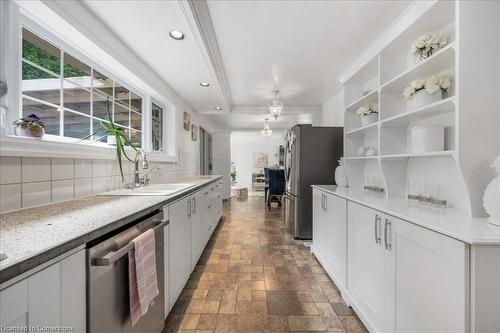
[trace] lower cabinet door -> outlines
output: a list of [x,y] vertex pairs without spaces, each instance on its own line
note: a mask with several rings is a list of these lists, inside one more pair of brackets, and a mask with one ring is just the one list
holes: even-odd
[[204,219],[205,206],[204,201],[203,191],[199,191],[192,196],[191,222],[190,225],[191,230],[190,234],[191,240],[191,269],[195,269],[194,268],[204,248],[206,243],[206,235],[203,218]]
[[0,325],[3,330],[7,331],[10,329],[23,329],[27,332],[28,324],[29,301],[28,294],[28,279],[24,279],[0,291]]
[[320,251],[321,241],[321,231],[323,220],[324,213],[323,206],[323,192],[313,187],[313,213],[312,211],[313,218],[312,233],[313,233],[312,237],[313,245],[312,243],[314,254],[318,255],[317,251]]
[[172,307],[180,294],[190,274],[190,222],[189,218],[190,212],[190,202],[187,198],[177,201],[169,206],[170,226],[169,252],[170,258],[169,283],[170,293],[170,307]]
[[391,283],[394,290],[388,290],[387,295],[393,297],[394,302],[388,302],[388,321],[394,323],[394,332],[466,332],[469,320],[467,308],[468,282],[468,245],[448,237],[387,215],[387,223],[390,223],[388,232],[390,236],[389,242],[392,260],[388,261],[391,273],[387,275],[388,279],[392,277]]
[[385,321],[385,250],[380,239],[380,215],[377,211],[355,203],[348,202],[348,283],[347,285],[352,304],[358,311],[370,330],[376,332],[386,332],[384,325]]
[[330,194],[325,194],[325,216],[323,222],[324,227],[322,233],[326,239],[321,249],[325,252],[324,259],[328,271],[335,283],[340,284],[341,289],[346,287],[347,271],[347,200]]

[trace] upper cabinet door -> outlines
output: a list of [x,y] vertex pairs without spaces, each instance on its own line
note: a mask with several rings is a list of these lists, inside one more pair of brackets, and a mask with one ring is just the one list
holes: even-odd
[[378,332],[385,332],[384,324],[385,308],[385,250],[381,240],[380,234],[381,230],[380,225],[381,214],[374,210],[351,202],[348,202],[348,282],[347,286],[354,304],[364,316],[371,331]]
[[387,221],[389,225],[387,244],[390,249],[386,252],[390,254],[391,260],[386,260],[390,268],[386,280],[393,290],[388,289],[386,295],[395,301],[388,303],[388,312],[387,321],[394,323],[393,332],[466,332],[469,319],[467,313],[468,277],[468,245],[453,239],[396,218],[388,216]]

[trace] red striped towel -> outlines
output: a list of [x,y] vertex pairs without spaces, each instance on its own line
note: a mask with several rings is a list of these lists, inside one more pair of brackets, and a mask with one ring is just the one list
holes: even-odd
[[132,322],[132,327],[146,313],[151,302],[159,293],[157,282],[156,267],[155,240],[154,229],[149,229],[131,241],[134,243],[134,251],[129,251],[129,284],[130,310]]

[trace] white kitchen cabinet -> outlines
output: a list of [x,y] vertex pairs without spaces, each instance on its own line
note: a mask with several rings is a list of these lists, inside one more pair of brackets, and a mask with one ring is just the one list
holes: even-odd
[[468,331],[468,277],[468,246],[462,242],[390,216],[385,216],[383,221],[384,229],[384,248],[390,255],[387,260],[386,291],[389,298],[387,309],[387,321],[394,324],[390,332],[463,332]]
[[0,291],[0,325],[6,329],[10,327],[32,327],[32,331],[43,331],[44,327],[61,326],[72,327],[74,332],[86,332],[86,291],[85,268],[85,250],[83,249],[62,259],[45,268],[40,270]]
[[384,325],[386,313],[385,297],[386,291],[385,274],[385,259],[386,255],[381,234],[381,223],[382,215],[371,209],[355,203],[349,202],[348,207],[348,281],[347,286],[353,307],[357,308],[360,315],[369,329],[375,332],[386,332],[387,328]]
[[346,288],[347,278],[347,200],[313,188],[313,252],[316,256],[332,279],[342,291]]
[[358,204],[349,202],[348,207],[348,290],[351,303],[370,330],[378,332],[467,332],[469,317],[467,308],[468,282],[468,246],[464,243]]
[[170,300],[169,304],[171,309],[172,308],[188,279],[191,271],[190,258],[190,220],[189,216],[191,211],[191,201],[188,196],[169,205],[170,228],[169,249],[169,259],[170,263],[169,278]]

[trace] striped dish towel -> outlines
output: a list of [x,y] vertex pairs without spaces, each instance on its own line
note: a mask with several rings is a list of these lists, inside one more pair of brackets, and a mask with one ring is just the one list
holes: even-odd
[[159,293],[157,282],[156,268],[155,235],[153,229],[149,229],[131,241],[134,243],[134,251],[129,251],[129,284],[130,310],[132,322],[133,327],[141,317],[146,313],[151,302]]

